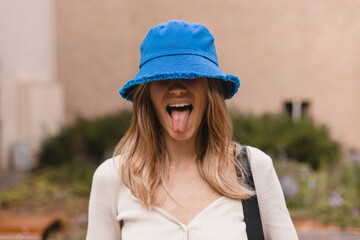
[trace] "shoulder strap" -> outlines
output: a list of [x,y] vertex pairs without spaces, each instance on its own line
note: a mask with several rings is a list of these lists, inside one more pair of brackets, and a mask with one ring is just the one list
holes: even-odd
[[[244,216],[244,220],[246,224],[246,229],[248,240],[264,240],[263,230],[257,196],[256,195],[248,199],[242,201]],[[246,179],[246,183],[255,190],[255,186],[252,174],[250,163],[248,157],[246,146],[242,146],[241,153],[237,158],[241,165],[247,173]],[[241,173],[237,168],[237,174],[238,178],[242,177]]]

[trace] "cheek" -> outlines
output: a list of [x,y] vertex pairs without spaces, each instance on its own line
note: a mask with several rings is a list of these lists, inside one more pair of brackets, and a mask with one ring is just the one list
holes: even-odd
[[162,125],[163,123],[163,118],[164,118],[163,114],[164,114],[161,108],[161,103],[164,90],[163,92],[161,88],[156,84],[151,84],[149,89],[150,97],[151,102],[153,107],[154,113]]
[[208,85],[206,79],[199,79],[196,83],[196,89],[195,91],[199,101],[202,105],[206,105],[203,107],[206,108],[206,106],[208,103],[208,98],[207,94],[208,90]]
[[206,89],[201,89],[203,90],[198,91],[199,95],[199,100],[201,103],[203,113],[204,112],[208,104],[208,100],[209,102]]
[[151,102],[152,102],[153,106],[155,109],[158,108],[158,107],[160,103],[160,96],[159,98],[160,94],[159,95],[160,91],[156,86],[156,85],[151,84],[149,90]]
[[158,82],[151,82],[149,88],[150,97],[153,103],[158,102],[156,103],[160,103],[162,98],[164,95],[166,91],[166,87],[165,85]]

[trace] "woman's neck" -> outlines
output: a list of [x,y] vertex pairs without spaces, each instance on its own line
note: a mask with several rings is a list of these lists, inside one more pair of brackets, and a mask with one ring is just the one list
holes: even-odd
[[196,162],[197,155],[196,150],[196,137],[194,136],[191,138],[187,140],[181,140],[181,141],[174,139],[167,134],[164,134],[164,140],[166,149],[169,157],[170,163],[170,165],[179,167],[194,163]]

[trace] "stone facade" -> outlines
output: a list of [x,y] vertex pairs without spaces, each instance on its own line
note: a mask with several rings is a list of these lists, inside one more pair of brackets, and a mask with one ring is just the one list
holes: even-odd
[[304,0],[285,1],[281,0],[271,1],[219,0],[177,1],[159,0],[155,1],[139,0],[135,1],[129,0],[80,0],[68,1],[56,0],[57,62],[58,78],[64,88],[67,122],[72,122],[78,115],[91,118],[113,112],[131,105],[119,97],[117,91],[126,81],[134,76],[138,69],[140,43],[151,26],[173,19],[179,19],[201,23],[207,26],[215,36],[220,66],[224,71],[238,76],[242,81],[242,85],[236,97],[229,101],[229,107],[243,112],[257,114],[283,111],[286,103],[304,103],[307,107],[308,114],[316,123],[328,126],[334,138],[340,141],[347,149],[352,148],[360,149],[360,43],[360,2],[356,0],[320,0],[316,1]]

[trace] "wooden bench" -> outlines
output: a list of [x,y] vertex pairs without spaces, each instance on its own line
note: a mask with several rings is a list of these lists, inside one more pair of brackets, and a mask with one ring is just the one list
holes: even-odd
[[50,232],[59,228],[60,226],[60,218],[57,216],[0,216],[0,240],[44,240]]

